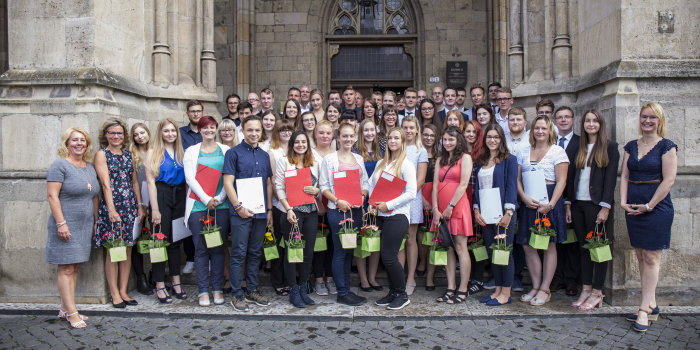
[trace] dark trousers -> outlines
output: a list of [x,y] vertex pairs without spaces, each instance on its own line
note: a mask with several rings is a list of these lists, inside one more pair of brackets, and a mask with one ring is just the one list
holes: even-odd
[[381,230],[381,238],[380,249],[381,259],[386,269],[389,281],[390,287],[395,293],[405,293],[406,284],[404,270],[398,259],[398,254],[401,243],[408,230],[409,224],[408,220],[405,215],[399,214],[387,217],[383,216],[378,216],[378,225]]
[[[345,218],[350,218],[350,214],[345,214],[337,209],[329,209],[327,213],[329,225],[331,230],[330,235],[333,241],[333,249],[332,268],[334,280],[338,291],[338,296],[342,296],[347,295],[350,291],[350,278],[351,264],[353,256],[353,249],[343,249],[338,233],[340,229],[339,222]],[[352,209],[352,216],[354,221],[352,225],[359,230],[361,221],[362,213],[361,209]]]
[[137,248],[135,246],[132,250],[132,254],[131,258],[132,262],[132,267],[135,274],[138,277],[144,274],[145,274],[143,263],[144,259],[143,258],[143,254],[139,253]]
[[513,243],[512,257],[514,261],[514,280],[522,282],[522,272],[526,263],[524,250],[522,244]]
[[[330,232],[329,227],[323,228],[327,234],[326,240],[327,244],[327,250],[320,252],[314,252],[313,257],[312,265],[313,273],[315,278],[332,277],[332,263],[333,241],[330,236]],[[318,216],[318,222],[328,225],[328,221],[325,215],[321,216]]]
[[[173,238],[172,233],[172,222],[173,220],[184,216],[185,210],[185,206],[186,188],[184,183],[176,186],[172,186],[162,182],[156,182],[157,196],[158,205],[161,216],[161,224],[154,226],[153,233],[158,232],[158,228],[160,228],[171,244],[167,248],[168,259],[167,262],[170,276],[180,276],[180,242],[172,242]],[[152,273],[154,282],[164,282],[166,261],[152,264]]]
[[[219,246],[211,248],[207,248],[205,239],[201,232],[204,224],[199,220],[207,215],[207,211],[200,211],[198,212],[192,212],[188,220],[188,225],[191,231],[195,249],[195,267],[196,279],[199,293],[208,293],[210,281],[209,275],[211,271],[211,283],[213,292],[222,292],[225,279],[224,273],[225,249],[225,243]],[[229,213],[227,208],[210,211],[208,215],[216,217],[216,224],[221,227],[220,232],[222,242],[228,242],[227,234],[229,230]]]
[[[270,278],[272,287],[276,289],[285,287],[286,286],[283,261],[286,261],[286,249],[280,248],[278,250],[279,254],[279,258],[270,261],[271,266],[270,269]],[[275,207],[272,208],[273,218],[273,234],[275,238],[275,241],[279,243],[283,237],[282,233],[281,220],[286,220],[286,215]]]
[[[503,265],[491,264],[491,268],[494,276],[495,287],[511,287],[513,282],[514,270],[514,258],[513,258],[512,249],[509,258],[508,265]],[[499,228],[494,224],[490,224],[485,227],[482,227],[483,236],[486,247],[489,247],[495,242],[494,236],[498,234]],[[513,244],[515,232],[515,225],[510,225],[506,231],[506,245],[510,245]],[[511,222],[517,222],[516,212],[514,213]],[[488,248],[487,249],[490,258],[492,254],[492,250]],[[502,233],[504,229],[500,228],[500,232]]]
[[232,295],[237,297],[242,296],[244,292],[242,288],[243,264],[245,260],[246,263],[246,288],[248,292],[252,292],[257,289],[259,282],[258,275],[265,230],[267,223],[267,219],[257,219],[251,218],[243,219],[237,215],[230,215],[231,246],[230,255],[230,270],[229,274],[232,291]]
[[[575,247],[579,250],[580,260],[579,258],[582,284],[587,285],[592,285],[594,289],[601,290],[604,286],[607,270],[608,262],[597,263],[592,261],[588,249],[584,249],[583,246],[586,242],[585,237],[588,232],[594,231],[597,215],[601,208],[599,205],[594,204],[590,201],[574,201],[571,206],[573,226],[578,240],[578,244],[568,244]],[[607,221],[604,225],[608,238],[612,238],[613,221],[613,210],[611,210]],[[599,224],[599,231],[603,230]]]
[[[302,239],[305,241],[303,262],[299,263],[289,263],[287,258],[283,260],[285,275],[287,284],[291,286],[296,285],[304,284],[308,281],[312,264],[313,253],[316,237],[316,229],[318,221],[318,216],[316,211],[309,213],[303,213],[294,209],[297,219],[297,224],[302,235]],[[289,240],[292,224],[291,225],[284,214],[280,220],[284,239]]]

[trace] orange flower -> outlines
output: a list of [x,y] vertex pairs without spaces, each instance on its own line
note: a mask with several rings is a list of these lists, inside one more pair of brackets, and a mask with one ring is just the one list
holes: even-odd
[[213,221],[210,219],[208,219],[204,221],[204,224],[207,225],[211,223]]
[[539,218],[535,220],[534,223],[535,225],[536,223],[536,225],[540,223],[541,220]]
[[544,218],[543,221],[544,226],[546,227],[550,227],[551,225],[551,223],[549,219],[548,218]]
[[597,232],[598,237],[599,236],[602,236],[603,234],[603,232]]
[[593,234],[593,231],[589,232],[586,236],[586,239],[588,239],[592,238]]

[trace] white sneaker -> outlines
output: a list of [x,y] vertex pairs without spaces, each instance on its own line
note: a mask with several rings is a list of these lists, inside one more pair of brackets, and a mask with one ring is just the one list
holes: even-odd
[[185,274],[190,274],[194,272],[194,262],[187,261],[182,271]]

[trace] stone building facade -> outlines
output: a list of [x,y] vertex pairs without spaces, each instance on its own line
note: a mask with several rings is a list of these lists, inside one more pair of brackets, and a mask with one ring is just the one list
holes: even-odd
[[[559,105],[572,105],[578,118],[585,109],[598,108],[611,121],[611,137],[622,145],[638,136],[636,120],[641,104],[659,100],[669,114],[669,138],[679,145],[679,175],[672,192],[675,210],[671,249],[663,254],[659,296],[661,304],[697,304],[700,300],[700,188],[700,138],[700,55],[696,48],[700,30],[700,4],[688,1],[576,0],[374,0],[127,0],[116,2],[89,0],[0,1],[0,135],[0,301],[29,301],[56,300],[55,269],[43,262],[48,208],[45,191],[45,171],[54,159],[61,131],[70,126],[85,126],[94,136],[104,119],[117,115],[131,124],[142,120],[154,128],[160,118],[169,117],[185,123],[184,104],[193,97],[205,102],[205,114],[225,114],[224,96],[235,92],[242,96],[270,86],[278,102],[284,99],[288,88],[305,83],[325,91],[351,83],[366,93],[372,89],[446,86],[448,61],[466,62],[466,85],[496,81],[513,88],[516,103],[533,115],[536,101],[546,96]],[[634,253],[628,243],[623,213],[616,207],[616,240],[606,294],[610,303],[623,304],[637,302],[640,286]],[[103,275],[101,250],[96,250],[79,278],[78,295],[81,301],[104,301],[107,294],[104,279],[84,277]]]

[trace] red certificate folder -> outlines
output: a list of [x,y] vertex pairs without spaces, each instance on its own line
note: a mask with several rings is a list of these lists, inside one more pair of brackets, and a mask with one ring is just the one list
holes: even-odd
[[[400,196],[403,192],[407,182],[399,178],[384,171],[383,170],[369,199],[369,203],[374,206],[376,206],[378,202],[387,202]],[[391,214],[389,210],[388,214]]]
[[314,204],[314,196],[304,192],[304,186],[312,186],[312,182],[310,168],[302,168],[300,169],[285,171],[285,184],[288,204],[292,207],[307,204]]
[[333,173],[335,196],[339,199],[345,200],[352,206],[362,206],[362,194],[360,176],[360,170],[339,171]]
[[[220,180],[221,171],[205,165],[199,163],[197,170],[195,178],[198,183],[205,193],[211,197],[214,197]],[[189,197],[201,202],[200,198],[196,194],[192,190]]]

